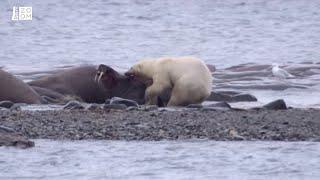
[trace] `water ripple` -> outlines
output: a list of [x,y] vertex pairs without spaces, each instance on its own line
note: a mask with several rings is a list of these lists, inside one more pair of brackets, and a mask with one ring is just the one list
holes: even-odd
[[154,178],[165,179],[172,177],[176,179],[187,179],[191,177],[197,179],[232,179],[236,178],[247,179],[320,179],[320,154],[318,150],[320,147],[320,143],[300,142],[228,142],[204,141],[171,141],[149,142],[103,141],[64,141],[36,140],[36,148],[25,150],[4,147],[0,147],[1,158],[0,169],[1,172],[0,179],[39,179],[43,178],[50,179],[128,179],[150,179]]

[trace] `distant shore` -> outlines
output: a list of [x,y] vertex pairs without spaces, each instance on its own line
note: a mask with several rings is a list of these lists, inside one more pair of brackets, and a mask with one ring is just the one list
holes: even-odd
[[144,111],[132,109],[134,110],[70,110],[48,111],[12,111],[0,110],[0,125],[6,127],[11,128],[20,133],[28,138],[36,139],[40,138],[49,139],[68,139],[72,140],[91,139],[120,140],[172,140],[195,139],[207,139],[223,141],[228,140],[269,140],[292,141],[320,141],[320,109],[299,109],[277,110],[210,110],[186,109],[179,111],[166,111],[156,110]]

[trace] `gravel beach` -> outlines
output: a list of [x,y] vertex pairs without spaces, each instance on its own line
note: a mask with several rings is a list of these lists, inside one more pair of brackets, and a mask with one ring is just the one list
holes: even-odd
[[270,110],[263,109],[255,110],[226,110],[182,109],[177,111],[159,110],[152,110],[148,111],[132,109],[133,110],[115,110],[111,109],[105,110],[66,110],[34,111],[24,111],[0,110],[0,126],[11,128],[29,138],[36,139],[40,138],[47,139],[69,139],[73,140],[90,139],[121,140],[159,140],[196,139],[209,139],[222,141],[229,140],[270,140],[293,141],[320,141],[320,109],[304,109]]

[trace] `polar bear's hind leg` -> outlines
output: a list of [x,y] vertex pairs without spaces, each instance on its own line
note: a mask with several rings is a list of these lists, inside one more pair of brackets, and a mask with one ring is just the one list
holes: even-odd
[[145,92],[145,100],[147,105],[157,105],[158,103],[158,97],[164,92],[171,87],[168,84],[155,81],[152,85],[147,88]]
[[168,103],[168,106],[186,106],[190,104],[195,104],[203,102],[207,97],[207,94],[204,87],[199,86],[196,84],[192,82],[186,81],[182,78],[174,86],[170,99]]

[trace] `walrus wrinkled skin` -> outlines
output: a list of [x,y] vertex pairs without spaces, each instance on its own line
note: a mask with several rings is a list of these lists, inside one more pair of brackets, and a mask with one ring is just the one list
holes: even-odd
[[41,98],[34,90],[21,80],[12,75],[11,74],[0,69],[0,101],[8,100],[13,102],[16,103],[39,104],[41,103]]
[[85,102],[92,103],[103,103],[106,97],[107,91],[99,86],[94,82],[94,78],[96,71],[95,66],[84,66],[63,70],[55,74],[42,77],[39,79],[27,83],[32,87],[42,96],[46,96],[54,99],[61,100],[61,98],[68,96],[74,98],[79,98]]
[[145,85],[136,81],[131,81],[130,79],[114,70],[108,66],[110,73],[106,74],[102,79],[109,85],[105,86],[95,81],[97,70],[96,66],[82,66],[61,71],[55,74],[46,76],[28,83],[32,87],[42,96],[44,96],[60,101],[61,98],[68,96],[74,98],[78,98],[83,101],[89,103],[104,103],[106,99],[117,96],[118,97],[135,100],[140,104],[144,104],[144,95]]

